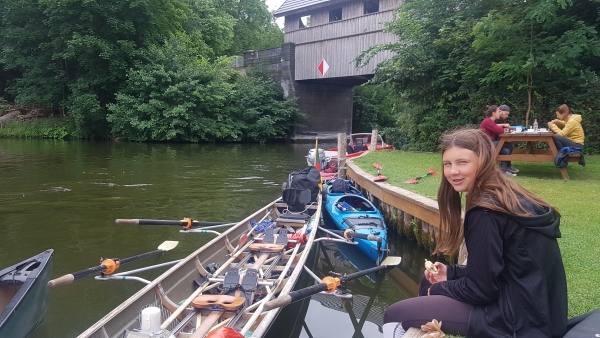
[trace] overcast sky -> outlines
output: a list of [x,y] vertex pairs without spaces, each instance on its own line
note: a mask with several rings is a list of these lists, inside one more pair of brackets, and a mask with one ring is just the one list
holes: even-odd
[[[268,7],[269,11],[273,12],[274,11],[278,9],[283,3],[286,0],[266,0],[266,4]],[[284,20],[284,19],[282,16],[281,18],[277,18],[277,22],[279,26],[279,27],[283,28]]]

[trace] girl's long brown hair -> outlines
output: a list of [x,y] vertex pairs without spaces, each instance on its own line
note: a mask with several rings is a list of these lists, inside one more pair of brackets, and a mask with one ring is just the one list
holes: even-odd
[[[444,134],[441,139],[441,149],[442,157],[446,150],[452,147],[459,147],[473,151],[478,159],[478,167],[474,184],[470,190],[466,192],[465,212],[476,206],[479,206],[505,213],[523,216],[533,216],[521,204],[522,199],[529,200],[538,206],[552,209],[558,214],[556,209],[540,197],[527,190],[513,180],[508,178],[496,167],[494,155],[494,146],[490,138],[479,129],[464,128]],[[453,256],[458,250],[464,237],[461,215],[461,196],[446,179],[442,178],[438,194],[438,200],[440,215],[440,234],[437,239],[436,247],[434,254],[440,253]]]

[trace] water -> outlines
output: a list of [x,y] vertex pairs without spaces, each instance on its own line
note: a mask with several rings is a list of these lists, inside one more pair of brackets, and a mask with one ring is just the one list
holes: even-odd
[[[182,258],[215,236],[208,234],[183,234],[175,227],[116,225],[113,220],[120,218],[180,219],[187,216],[204,221],[238,221],[279,196],[282,182],[286,180],[290,172],[305,167],[306,144],[229,145],[161,144],[43,140],[22,140],[0,139],[0,266],[6,266],[51,248],[55,249],[53,277],[98,265],[101,257],[124,258],[154,250],[165,240],[180,241],[177,248],[165,254],[128,265],[126,270]],[[141,288],[142,284],[132,281],[114,281],[102,282],[87,278],[66,286],[51,289],[50,304],[45,322],[31,337],[74,337]],[[411,285],[400,286],[387,276],[376,291],[371,290],[377,285],[373,281],[361,282],[369,287],[358,288],[375,298],[367,319],[360,326],[360,316],[349,308],[358,320],[353,321],[346,307],[331,308],[331,302],[324,304],[317,299],[308,300],[308,309],[284,313],[282,323],[292,318],[303,321],[293,337],[318,337],[324,334],[339,336],[340,331],[323,322],[323,315],[331,316],[346,327],[370,337],[378,334],[382,311],[388,304],[413,295],[421,264],[416,263],[400,270],[402,283]],[[319,250],[318,262],[324,261],[325,252],[330,251],[330,267],[356,272],[356,267],[332,247]],[[408,242],[395,247],[393,252],[408,257],[419,255],[420,263],[427,253]],[[144,273],[143,278],[152,279],[162,271]]]

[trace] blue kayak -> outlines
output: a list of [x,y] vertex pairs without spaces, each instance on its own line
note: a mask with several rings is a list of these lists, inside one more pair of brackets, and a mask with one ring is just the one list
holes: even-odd
[[380,245],[375,241],[356,238],[357,247],[371,259],[377,263],[381,262],[386,255],[387,251],[387,232],[385,223],[382,215],[378,209],[355,188],[353,186],[349,186],[344,193],[338,192],[332,192],[332,185],[327,185],[327,198],[324,205],[326,213],[330,216],[337,228],[341,230],[351,229],[358,234],[380,236],[382,240]]

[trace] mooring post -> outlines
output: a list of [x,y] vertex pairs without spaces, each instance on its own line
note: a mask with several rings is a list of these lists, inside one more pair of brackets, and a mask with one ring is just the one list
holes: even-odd
[[346,175],[346,147],[347,141],[346,134],[344,133],[338,133],[338,140],[337,144],[338,152],[338,177],[343,178],[345,179]]
[[374,129],[376,130],[372,130],[372,133],[370,146],[369,150],[374,151],[372,150],[376,150],[377,143],[378,137],[378,130]]

